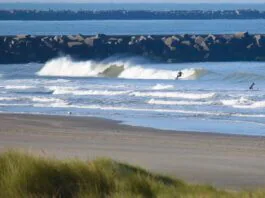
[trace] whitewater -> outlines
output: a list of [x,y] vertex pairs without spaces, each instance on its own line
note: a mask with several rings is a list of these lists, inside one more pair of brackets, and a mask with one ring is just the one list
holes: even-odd
[[[191,63],[163,64],[138,57],[127,57],[115,56],[101,61],[82,61],[74,60],[69,57],[62,57],[51,60],[44,64],[35,63],[12,65],[0,65],[0,112],[8,112],[59,115],[67,115],[70,111],[72,116],[94,116],[119,120],[126,124],[172,130],[203,132],[211,132],[246,135],[265,136],[265,62],[243,62]],[[176,81],[176,77],[180,71],[184,74]],[[255,81],[254,89],[249,91],[249,86]]]

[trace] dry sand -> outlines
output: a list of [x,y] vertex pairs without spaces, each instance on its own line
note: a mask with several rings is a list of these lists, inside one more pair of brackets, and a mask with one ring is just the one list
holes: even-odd
[[0,114],[0,152],[15,148],[58,158],[69,158],[76,157],[80,159],[93,159],[97,157],[106,157],[140,166],[156,172],[177,177],[193,183],[208,184],[221,188],[236,189],[246,189],[260,187],[265,187],[265,137],[236,136],[205,133],[194,133],[159,130],[139,127],[134,127],[122,125],[115,121],[95,118],[48,116],[32,115]]

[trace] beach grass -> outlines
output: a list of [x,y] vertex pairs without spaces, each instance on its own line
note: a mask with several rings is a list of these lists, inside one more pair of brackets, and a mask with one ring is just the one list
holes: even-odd
[[34,198],[40,197],[44,198],[49,197],[68,198],[83,198],[87,197],[100,198],[125,198],[129,197],[150,198],[154,197],[169,198],[173,197],[180,198],[265,198],[265,190],[259,190],[251,192],[233,192],[216,189],[210,186],[196,185],[191,185],[177,179],[151,173],[141,168],[118,162],[108,159],[100,159],[89,162],[80,161],[76,159],[72,160],[66,160],[62,161],[15,151],[10,151],[0,154],[0,197],[30,197]]

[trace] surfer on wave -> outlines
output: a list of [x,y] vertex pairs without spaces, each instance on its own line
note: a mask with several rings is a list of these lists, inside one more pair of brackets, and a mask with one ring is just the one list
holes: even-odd
[[174,79],[177,80],[183,75],[183,72],[179,71],[176,78]]

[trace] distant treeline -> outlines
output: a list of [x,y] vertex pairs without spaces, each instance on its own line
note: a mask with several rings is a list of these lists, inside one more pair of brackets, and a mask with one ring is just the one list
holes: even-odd
[[139,11],[131,10],[130,11],[124,10],[104,10],[100,11],[86,10],[75,11],[69,10],[54,11],[54,10],[43,11],[35,10],[0,10],[0,20],[45,20],[49,21],[56,20],[161,20],[165,19],[169,20],[186,19],[265,19],[265,11],[246,9],[248,10],[227,10],[207,11],[199,10],[185,11],[181,10],[165,11],[159,11],[137,10]]

